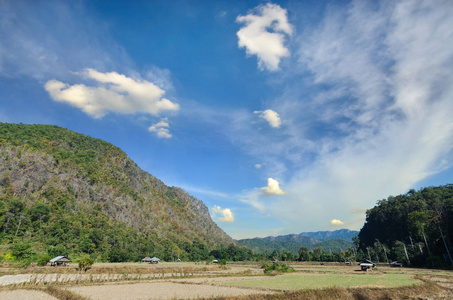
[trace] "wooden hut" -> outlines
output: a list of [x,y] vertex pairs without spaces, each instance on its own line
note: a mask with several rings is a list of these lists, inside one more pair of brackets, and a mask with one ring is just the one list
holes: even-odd
[[369,260],[366,259],[364,260],[360,263],[361,268],[361,272],[362,271],[374,270],[374,269],[376,265],[376,264]]
[[57,256],[49,261],[51,264],[51,266],[66,266],[67,264],[68,263],[73,262],[65,256]]
[[151,258],[149,257],[146,257],[140,261],[144,262],[151,262]]
[[150,263],[152,264],[156,264],[161,260],[159,258],[155,257],[151,258],[151,259]]

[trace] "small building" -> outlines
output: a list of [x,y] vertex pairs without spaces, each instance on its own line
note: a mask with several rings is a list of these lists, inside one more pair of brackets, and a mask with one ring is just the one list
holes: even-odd
[[360,264],[361,268],[361,272],[362,271],[374,270],[374,269],[376,266],[376,264],[369,260],[365,260],[367,259],[363,260]]
[[151,258],[151,259],[150,263],[152,264],[156,264],[161,260],[159,258],[155,257]]
[[67,266],[67,263],[73,262],[65,256],[57,256],[49,261],[51,264],[51,266]]
[[151,262],[151,258],[150,257],[146,257],[141,260],[143,262]]

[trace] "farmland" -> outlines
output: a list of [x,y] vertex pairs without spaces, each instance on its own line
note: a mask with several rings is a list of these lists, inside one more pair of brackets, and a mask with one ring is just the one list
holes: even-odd
[[359,272],[357,266],[347,266],[337,263],[328,264],[312,263],[287,263],[297,271],[289,274],[273,274],[269,276],[264,275],[259,263],[233,263],[223,266],[201,263],[166,262],[155,265],[140,263],[96,263],[90,271],[79,273],[73,264],[67,267],[30,267],[25,269],[7,268],[0,268],[0,298],[5,299],[133,299],[269,299],[344,299],[383,298],[396,299],[422,297],[433,299],[450,299],[453,295],[453,271],[401,268],[391,268],[387,266],[379,266],[377,270],[369,272]]

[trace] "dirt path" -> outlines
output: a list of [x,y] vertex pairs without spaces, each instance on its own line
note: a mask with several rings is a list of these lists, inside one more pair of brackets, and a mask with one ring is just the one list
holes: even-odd
[[10,291],[0,291],[0,299],[3,300],[58,300],[58,299],[45,293],[41,291],[27,290],[12,290]]
[[[79,281],[80,282],[89,281],[93,282],[116,281],[136,279],[145,279],[162,278],[164,275],[164,278],[181,277],[182,273],[169,273],[163,274],[156,273],[154,274],[81,274],[26,274],[8,275],[0,276],[0,286],[6,286],[15,284],[32,283],[30,284],[41,283],[62,282],[62,283]],[[206,275],[201,273],[195,275]]]

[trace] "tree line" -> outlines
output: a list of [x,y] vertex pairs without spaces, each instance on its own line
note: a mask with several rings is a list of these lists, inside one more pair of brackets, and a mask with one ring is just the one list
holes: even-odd
[[411,266],[435,268],[452,267],[453,263],[452,257],[453,209],[453,184],[448,184],[443,186],[433,187],[427,187],[416,191],[412,189],[406,194],[394,196],[378,201],[375,207],[367,211],[366,221],[356,241],[358,255],[380,262],[387,262],[393,260],[397,260]]

